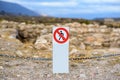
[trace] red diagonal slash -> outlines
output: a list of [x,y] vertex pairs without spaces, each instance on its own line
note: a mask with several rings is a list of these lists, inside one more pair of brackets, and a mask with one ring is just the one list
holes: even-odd
[[58,30],[57,32],[62,39],[65,40],[65,38]]
[[[69,37],[69,33],[68,33],[67,29],[63,28],[57,28],[54,32],[53,34],[54,38],[54,40],[58,43],[62,44],[66,42],[67,41]],[[62,41],[58,40],[56,34],[58,34],[63,40]],[[58,31],[61,30],[65,32],[66,36],[66,37]]]

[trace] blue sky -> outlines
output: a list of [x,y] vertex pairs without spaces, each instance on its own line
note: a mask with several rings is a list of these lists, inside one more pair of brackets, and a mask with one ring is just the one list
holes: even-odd
[[58,17],[62,17],[79,18],[87,18],[87,19],[107,17],[120,17],[120,0],[2,0],[5,1],[12,2],[20,4],[23,6],[28,8],[40,14],[44,15],[48,15]]

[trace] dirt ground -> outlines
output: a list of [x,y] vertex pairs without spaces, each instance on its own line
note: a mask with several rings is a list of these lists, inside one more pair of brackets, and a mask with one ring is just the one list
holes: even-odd
[[0,80],[120,80],[120,58],[118,57],[113,57],[98,59],[85,60],[81,62],[74,62],[70,60],[69,65],[69,73],[67,74],[53,74],[52,69],[52,61],[48,61],[34,60],[20,59],[0,57]]

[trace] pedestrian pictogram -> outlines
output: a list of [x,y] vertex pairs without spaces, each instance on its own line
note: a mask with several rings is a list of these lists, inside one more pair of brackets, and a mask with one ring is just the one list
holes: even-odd
[[[61,38],[64,40],[64,33],[63,34],[61,30],[60,33],[60,34],[59,38],[60,36],[59,41]],[[62,38],[62,37],[63,37],[63,38]]]
[[69,71],[69,27],[53,27],[53,73],[68,73]]
[[69,35],[68,31],[64,28],[57,28],[53,34],[54,34],[54,38],[56,42],[61,43],[61,44],[66,42],[68,39]]

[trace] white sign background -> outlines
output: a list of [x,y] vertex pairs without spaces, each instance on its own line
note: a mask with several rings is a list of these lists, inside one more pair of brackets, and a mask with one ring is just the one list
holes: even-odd
[[[53,73],[69,73],[69,39],[64,43],[62,43],[62,44],[55,41],[53,36]],[[53,27],[53,35],[54,37],[54,33],[56,29],[60,28],[60,27]],[[69,33],[69,27],[61,27],[63,28],[65,28]],[[66,32],[62,30],[62,32],[64,35],[65,38],[66,36]],[[58,40],[60,36],[56,35],[56,37]],[[62,38],[61,39],[62,41]]]

